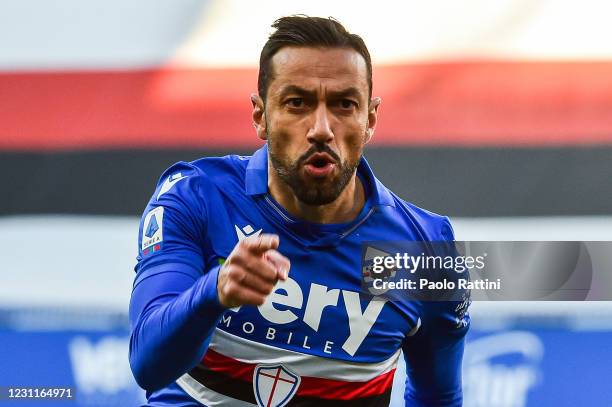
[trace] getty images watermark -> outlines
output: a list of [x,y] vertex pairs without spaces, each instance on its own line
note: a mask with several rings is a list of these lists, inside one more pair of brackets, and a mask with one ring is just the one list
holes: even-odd
[[386,241],[364,243],[362,253],[362,293],[390,300],[461,301],[469,294],[473,300],[567,300],[571,301],[598,300],[612,300],[612,242],[424,242]]

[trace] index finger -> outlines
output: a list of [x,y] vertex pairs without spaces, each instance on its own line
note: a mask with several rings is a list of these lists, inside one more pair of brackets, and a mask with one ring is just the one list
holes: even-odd
[[249,237],[242,242],[245,249],[254,254],[262,254],[271,249],[277,249],[279,245],[279,239],[278,235],[274,234],[260,234],[262,235]]

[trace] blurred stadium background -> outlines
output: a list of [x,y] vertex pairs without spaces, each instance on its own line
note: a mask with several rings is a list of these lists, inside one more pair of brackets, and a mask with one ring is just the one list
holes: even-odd
[[[259,145],[250,123],[249,94],[256,90],[257,57],[275,18],[294,13],[336,17],[352,31],[362,35],[373,54],[375,94],[381,96],[380,125],[366,154],[380,179],[402,197],[428,209],[452,216],[459,240],[612,240],[612,46],[611,5],[595,0],[507,0],[349,2],[345,1],[159,1],[1,0],[0,5],[0,168],[4,184],[0,208],[0,385],[76,386],[78,397],[74,406],[134,406],[143,396],[130,374],[127,358],[129,328],[126,314],[132,280],[139,217],[161,172],[175,161],[233,152],[248,154]],[[482,302],[472,305],[473,322],[464,363],[465,406],[490,407],[612,405],[612,306],[609,302],[566,303]],[[398,371],[392,406],[401,406],[403,367]]]

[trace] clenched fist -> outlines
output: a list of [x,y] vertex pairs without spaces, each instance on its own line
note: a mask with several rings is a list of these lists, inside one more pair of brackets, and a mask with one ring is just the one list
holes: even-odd
[[264,303],[266,298],[272,291],[278,280],[286,280],[290,267],[290,263],[288,259],[277,251],[279,244],[279,236],[271,234],[263,234],[247,238],[239,242],[234,248],[224,263],[219,272],[217,284],[218,297],[222,305],[230,308],[245,304],[260,305]]

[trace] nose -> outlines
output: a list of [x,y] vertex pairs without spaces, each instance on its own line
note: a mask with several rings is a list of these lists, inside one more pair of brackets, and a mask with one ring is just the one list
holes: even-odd
[[314,123],[309,132],[307,137],[309,142],[314,143],[329,143],[333,139],[334,135],[331,129],[328,110],[326,104],[320,104],[314,112]]

